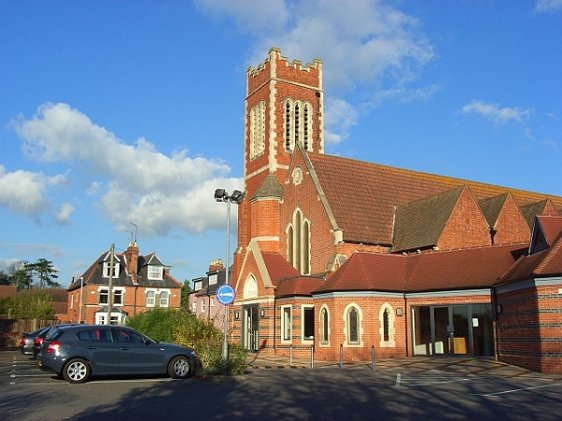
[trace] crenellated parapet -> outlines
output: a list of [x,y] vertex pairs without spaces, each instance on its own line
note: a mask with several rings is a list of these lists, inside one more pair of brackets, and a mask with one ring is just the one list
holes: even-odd
[[274,47],[269,50],[268,55],[264,62],[255,67],[250,66],[247,71],[247,96],[258,89],[270,80],[283,80],[281,81],[307,86],[322,90],[322,63],[320,59],[314,59],[312,63],[307,64],[303,66],[300,60],[289,61],[286,57],[282,55],[279,48]]

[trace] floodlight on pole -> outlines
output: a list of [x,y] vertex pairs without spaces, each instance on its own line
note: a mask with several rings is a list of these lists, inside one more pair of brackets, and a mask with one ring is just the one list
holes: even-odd
[[[238,205],[242,203],[245,193],[239,190],[234,190],[232,194],[228,194],[225,189],[216,189],[214,195],[215,200],[218,202],[225,202],[227,206],[226,235],[226,248],[225,271],[225,284],[229,285],[229,270],[230,262],[229,264],[230,248],[230,224],[231,204],[233,203]],[[224,313],[223,317],[224,323],[224,333],[222,353],[222,359],[225,363],[228,359],[228,345],[227,341],[228,331],[228,307],[225,303],[224,308]]]

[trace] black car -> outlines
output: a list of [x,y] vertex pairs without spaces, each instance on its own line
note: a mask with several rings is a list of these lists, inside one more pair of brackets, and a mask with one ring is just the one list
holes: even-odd
[[34,340],[38,337],[44,334],[48,331],[50,327],[48,326],[26,333],[22,334],[22,339],[21,337],[19,348],[22,354],[35,356],[34,350],[33,348],[34,344]]
[[91,376],[112,375],[133,375],[166,374],[173,378],[180,379],[187,378],[198,369],[198,362],[195,351],[191,348],[155,341],[131,328],[121,326],[105,325],[66,325],[55,327],[49,331],[37,356],[40,367],[51,371],[61,376],[70,383],[81,383],[87,381]]

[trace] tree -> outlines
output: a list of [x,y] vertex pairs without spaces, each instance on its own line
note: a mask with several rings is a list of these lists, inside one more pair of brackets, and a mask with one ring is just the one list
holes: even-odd
[[0,285],[11,285],[11,278],[8,274],[3,271],[0,271]]
[[192,291],[191,287],[190,282],[189,280],[185,280],[182,288],[181,295],[181,307],[183,308],[187,308],[188,304],[188,294]]
[[11,276],[10,275],[11,284],[15,285],[18,291],[25,289],[30,289],[32,282],[32,274],[28,262],[24,261],[25,262],[17,262],[12,264],[10,268]]
[[48,260],[44,258],[40,258],[34,263],[26,264],[33,274],[34,271],[37,274],[40,288],[43,289],[46,287],[60,287],[60,284],[53,279],[58,279],[58,270],[54,268],[52,261]]
[[2,303],[2,309],[10,318],[45,319],[53,319],[55,314],[54,310],[51,304],[52,298],[51,296],[42,291],[32,290],[27,290],[19,293],[14,297],[9,298]]

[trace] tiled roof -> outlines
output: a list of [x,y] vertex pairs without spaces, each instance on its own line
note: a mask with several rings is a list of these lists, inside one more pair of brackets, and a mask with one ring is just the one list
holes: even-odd
[[494,228],[498,220],[501,210],[505,203],[509,194],[506,193],[501,195],[486,199],[480,200],[479,203],[481,209],[490,227]]
[[551,245],[554,241],[562,232],[562,216],[548,216],[540,215],[536,217],[541,227],[543,233],[549,245]]
[[535,216],[542,213],[548,203],[548,199],[544,199],[537,202],[531,203],[521,207],[521,211],[523,215],[529,226],[532,228],[534,221]]
[[278,286],[277,285],[278,280],[283,278],[285,279],[298,277],[299,275],[298,271],[292,266],[288,263],[286,259],[277,253],[263,252],[262,255],[264,262],[274,286]]
[[424,253],[413,255],[399,255],[356,253],[352,255],[340,269],[327,279],[324,284],[313,293],[320,293],[338,291],[363,291],[414,292],[482,288],[490,288],[504,272],[515,262],[516,258],[528,249],[523,243],[505,246],[494,246],[439,252]]
[[537,276],[545,277],[550,276],[557,276],[562,275],[562,233],[556,239],[550,248],[537,253],[520,257],[517,261],[506,273],[502,275],[498,285],[502,285],[523,280],[530,279]]
[[282,198],[283,194],[283,189],[281,185],[273,174],[269,174],[255,192],[252,197],[252,200],[260,198],[268,198],[272,197],[277,198]]
[[562,197],[531,192],[449,177],[407,170],[340,157],[316,153],[307,153],[308,157],[333,213],[338,227],[343,230],[344,241],[358,243],[392,245],[394,208],[401,205],[445,192],[458,187],[469,186],[477,201],[489,199],[509,192],[519,207],[550,199],[556,208],[562,209]]
[[[148,263],[164,266],[154,252],[146,256],[138,256],[137,274],[128,274],[124,264],[119,264],[119,274],[111,280],[113,287],[124,286],[124,287],[131,286],[156,287],[163,288],[181,288],[182,284],[176,279],[166,270],[163,271],[163,279],[160,280],[148,279]],[[108,278],[103,277],[103,263],[108,257],[109,252],[103,252],[90,267],[67,288],[67,292],[80,288],[82,277],[84,286],[89,284],[98,285],[108,285]],[[115,256],[120,262],[125,262],[124,254],[116,253]]]
[[325,282],[323,278],[299,276],[294,278],[280,279],[277,284],[276,297],[299,296],[311,296],[313,291],[321,286]]
[[7,298],[15,296],[17,292],[17,290],[16,286],[12,285],[0,285],[0,298]]
[[436,245],[450,216],[452,211],[462,192],[463,188],[458,188],[433,196],[399,206],[396,210],[394,235],[392,252],[398,252],[406,250],[421,249]]

